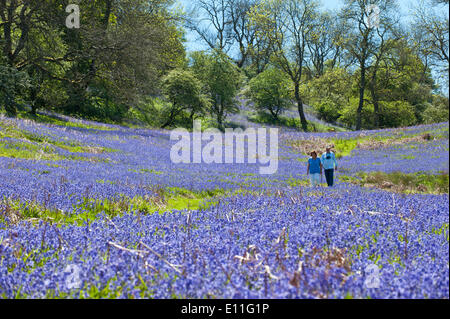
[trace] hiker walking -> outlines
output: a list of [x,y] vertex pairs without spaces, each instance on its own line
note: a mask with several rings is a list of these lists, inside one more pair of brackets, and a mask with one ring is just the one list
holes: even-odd
[[307,176],[310,176],[310,182],[312,187],[319,185],[319,181],[322,174],[322,164],[320,158],[317,157],[317,155],[316,151],[313,151],[309,154],[312,156],[308,159],[307,170]]
[[322,154],[321,159],[321,160],[325,174],[325,176],[327,183],[329,187],[333,186],[334,182],[334,173],[335,169],[337,172],[337,164],[335,155],[331,150],[332,146],[327,146],[326,151],[326,152]]

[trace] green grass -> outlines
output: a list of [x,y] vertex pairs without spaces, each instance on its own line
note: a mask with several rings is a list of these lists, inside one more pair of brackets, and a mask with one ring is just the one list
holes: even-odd
[[7,143],[0,141],[0,157],[19,158],[23,159],[36,160],[48,160],[53,161],[62,160],[66,158],[61,155],[54,153],[52,148],[45,146],[39,146],[31,144],[25,143]]
[[[83,145],[78,142],[70,140],[60,141],[52,139],[51,137],[38,135],[32,133],[18,128],[12,124],[4,122],[0,122],[0,157],[18,158],[32,160],[49,160],[54,161],[67,159],[70,160],[93,161],[108,161],[105,159],[94,157],[89,158],[76,155],[78,153],[86,153],[95,154],[115,152],[118,150],[103,147]],[[58,148],[75,154],[66,156],[58,153]]]
[[292,177],[285,180],[285,181],[288,186],[293,187],[305,186],[309,186],[309,181],[304,179],[292,178]]
[[129,169],[130,172],[138,173],[143,174],[147,173],[150,174],[160,175],[164,174],[164,172],[155,170],[153,169]]
[[46,124],[50,124],[67,127],[80,128],[107,131],[117,130],[116,129],[100,125],[90,124],[85,124],[77,122],[66,121],[62,119],[55,117],[47,115],[39,114],[34,115],[28,112],[22,112],[24,111],[18,113],[18,117],[22,119],[32,120],[36,122]]
[[341,158],[346,156],[350,156],[351,152],[357,147],[359,140],[357,139],[332,139],[330,142],[335,145],[336,155],[337,158]]
[[[16,158],[20,159],[33,160],[56,161],[65,160],[86,161],[101,162],[108,162],[109,160],[105,158],[95,157],[86,157],[74,155],[65,156],[57,153],[56,149],[50,145],[37,145],[29,143],[23,142],[4,142],[0,140],[0,157]],[[70,150],[70,152],[77,153],[84,153],[87,151],[80,150],[78,151]]]
[[358,147],[358,144],[361,144],[365,142],[380,142],[389,145],[389,141],[394,139],[398,140],[406,137],[406,136],[398,138],[399,137],[381,137],[373,136],[371,137],[361,137],[346,139],[329,139],[328,142],[329,144],[333,144],[336,151],[336,157],[339,158],[347,156],[350,156],[352,151]]
[[[0,203],[4,209],[4,213],[0,218],[0,222],[7,224],[15,224],[23,220],[34,222],[45,221],[49,223],[58,225],[67,224],[83,225],[87,222],[89,223],[97,219],[100,214],[105,214],[108,218],[112,218],[116,216],[121,216],[126,213],[149,214],[188,210],[198,210],[207,209],[212,206],[216,205],[219,201],[226,201],[232,196],[243,194],[248,194],[257,195],[260,193],[242,188],[237,190],[215,189],[200,191],[193,191],[182,188],[174,187],[167,188],[157,188],[153,190],[156,195],[152,196],[137,196],[132,198],[125,196],[118,196],[114,199],[101,199],[85,198],[81,204],[75,206],[72,211],[66,212],[56,209],[46,207],[35,202],[23,202],[6,198],[0,201]],[[297,182],[304,185],[304,182],[293,180],[290,182],[297,185]],[[269,196],[276,196],[276,193],[265,192]],[[76,213],[74,212],[84,211],[84,213]],[[8,218],[9,222],[4,218]]]
[[[219,189],[196,192],[180,188],[155,189],[156,196],[137,196],[132,198],[125,196],[119,196],[114,199],[107,199],[101,200],[89,198],[85,198],[83,202],[75,207],[72,212],[64,212],[60,210],[45,207],[34,202],[24,203],[18,200],[4,199],[0,202],[5,208],[6,214],[13,223],[22,220],[36,221],[43,220],[51,223],[62,224],[71,224],[82,225],[86,222],[94,221],[102,213],[109,217],[121,216],[125,213],[130,213],[137,212],[141,214],[147,214],[160,213],[178,210],[193,210],[206,209],[218,202],[216,197],[226,196],[229,192],[225,190]],[[81,210],[86,212],[82,214],[74,213]],[[4,218],[0,216],[0,221],[7,222]]]

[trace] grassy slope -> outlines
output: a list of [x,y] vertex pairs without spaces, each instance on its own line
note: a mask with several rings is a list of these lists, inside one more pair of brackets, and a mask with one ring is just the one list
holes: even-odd
[[[122,197],[115,200],[94,201],[86,198],[83,208],[90,212],[85,216],[65,214],[61,212],[47,210],[34,203],[25,204],[6,200],[1,201],[9,208],[11,215],[16,214],[28,219],[47,219],[52,222],[81,223],[94,219],[102,211],[110,217],[132,209],[145,213],[150,213],[189,209],[195,210],[210,206],[222,196],[234,195],[221,190],[216,190],[208,192],[196,193],[181,189],[161,189],[156,197],[148,198],[137,197],[133,198]],[[37,160],[58,160],[62,159],[77,160],[86,160],[86,158],[75,154],[80,153],[88,153],[93,152],[92,147],[84,145],[76,141],[57,141],[50,138],[32,134],[5,122],[0,122],[0,156]],[[433,175],[392,173],[388,174],[380,172],[370,173],[361,172],[355,177],[340,175],[341,181],[368,187],[376,187],[392,191],[410,193],[448,193],[448,174]],[[314,139],[313,144],[334,144],[338,157],[349,156],[353,150],[362,145],[372,144],[376,142],[382,147],[389,146],[394,140],[397,141],[408,138],[402,134],[381,137],[373,136],[366,136],[342,139],[335,138],[327,139]],[[89,129],[109,129],[101,125],[77,123],[61,120],[49,116],[39,115],[31,119],[41,123]],[[306,186],[308,181],[298,180],[286,180],[287,184],[291,186]],[[426,133],[433,137],[442,138],[448,137],[448,133],[431,131]],[[63,156],[57,153],[57,147],[75,153],[70,156]],[[99,148],[94,152],[113,152],[113,150]],[[29,116],[24,116],[29,120]]]

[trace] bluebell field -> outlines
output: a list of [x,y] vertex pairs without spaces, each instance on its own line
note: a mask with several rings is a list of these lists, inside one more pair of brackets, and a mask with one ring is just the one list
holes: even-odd
[[[0,157],[0,199],[22,205],[37,205],[43,209],[69,215],[87,213],[86,199],[117,200],[123,197],[158,196],[158,190],[175,188],[198,192],[209,190],[226,190],[226,195],[210,198],[210,204],[196,210],[187,209],[142,213],[137,207],[112,217],[100,211],[96,217],[83,223],[66,223],[28,218],[11,221],[11,207],[5,204],[0,205],[0,296],[4,298],[324,298],[449,298],[449,194],[402,194],[340,182],[339,174],[354,176],[359,172],[390,172],[437,174],[448,171],[449,155],[448,123],[397,129],[360,132],[301,133],[290,130],[280,130],[279,170],[273,175],[258,175],[258,164],[171,164],[169,131],[131,128],[81,121],[91,128],[41,124],[27,120],[0,118],[0,133],[10,127],[49,140],[54,153],[61,156],[54,160]],[[291,147],[291,142],[316,138],[341,140],[367,137],[404,138],[417,136],[431,131],[435,138],[428,141],[414,141],[373,149],[356,149],[340,159],[336,187],[313,189],[307,186],[305,161],[307,157]],[[367,284],[370,275],[367,270],[372,264],[378,267],[377,287]],[[20,138],[3,137],[5,148],[20,148]],[[59,146],[69,144],[86,146],[90,151],[75,153]]]

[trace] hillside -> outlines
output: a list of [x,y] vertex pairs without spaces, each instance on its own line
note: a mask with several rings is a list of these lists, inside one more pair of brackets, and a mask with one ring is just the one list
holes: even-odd
[[[170,157],[171,146],[170,131],[125,127],[63,117],[58,120],[41,115],[41,122],[0,117],[0,295],[4,297],[47,297],[228,298],[449,298],[448,174],[449,166],[449,122],[387,130],[308,133],[280,128],[278,171],[271,175],[259,175],[259,164],[174,164]],[[339,164],[336,187],[310,188],[306,175],[307,154],[312,148],[322,152],[329,143],[334,145]],[[368,282],[372,265],[376,265],[379,287],[372,289]]]

